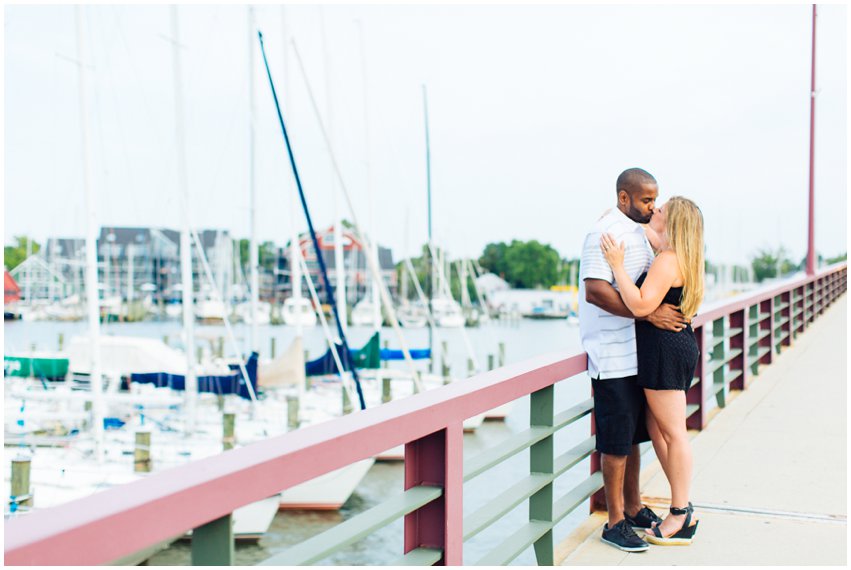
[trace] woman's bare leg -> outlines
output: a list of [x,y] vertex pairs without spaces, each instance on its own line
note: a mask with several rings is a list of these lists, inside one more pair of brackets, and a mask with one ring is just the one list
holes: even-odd
[[[690,486],[692,475],[692,454],[686,426],[686,396],[683,390],[653,390],[645,389],[646,399],[657,427],[667,446],[667,454],[665,471],[671,488],[671,506],[681,508],[688,506]],[[669,514],[661,525],[660,530],[664,536],[669,536],[681,528],[686,515],[673,515]]]
[[659,461],[666,476],[668,475],[667,468],[667,444],[659,428],[652,411],[649,407],[646,410],[646,424],[654,449],[656,456]]

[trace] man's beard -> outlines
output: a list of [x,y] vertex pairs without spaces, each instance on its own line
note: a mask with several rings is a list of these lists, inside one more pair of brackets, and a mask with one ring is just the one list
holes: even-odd
[[652,213],[644,216],[636,209],[630,205],[628,216],[630,219],[637,223],[644,224],[649,223],[652,217]]

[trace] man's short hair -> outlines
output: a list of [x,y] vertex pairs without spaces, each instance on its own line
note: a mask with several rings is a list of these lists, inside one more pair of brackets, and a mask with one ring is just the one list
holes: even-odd
[[616,192],[625,191],[631,195],[635,192],[639,190],[642,184],[657,184],[656,179],[648,172],[640,168],[629,168],[621,173],[618,178],[616,184]]

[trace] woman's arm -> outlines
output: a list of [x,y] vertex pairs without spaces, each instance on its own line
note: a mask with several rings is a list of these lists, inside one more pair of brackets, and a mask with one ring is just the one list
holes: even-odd
[[654,253],[658,253],[662,248],[662,239],[656,231],[651,228],[647,224],[643,224],[642,226],[645,232],[645,234],[654,252]]
[[621,296],[628,309],[637,317],[643,317],[649,315],[661,304],[664,297],[676,278],[678,269],[676,256],[673,252],[667,251],[660,253],[655,259],[641,288],[636,287],[625,270],[623,261],[625,249],[624,242],[618,245],[609,234],[604,234],[601,238],[601,248],[612,269]]

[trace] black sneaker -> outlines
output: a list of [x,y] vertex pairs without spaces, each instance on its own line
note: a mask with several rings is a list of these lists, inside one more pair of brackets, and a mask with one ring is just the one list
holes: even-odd
[[662,519],[648,507],[643,505],[642,507],[634,517],[629,516],[628,514],[624,513],[625,520],[631,525],[634,530],[644,530],[649,531],[652,527],[654,522],[658,525],[662,523]]
[[649,544],[640,538],[635,532],[626,520],[621,520],[610,529],[607,523],[604,527],[601,539],[603,542],[621,550],[629,552],[639,552],[648,550]]

